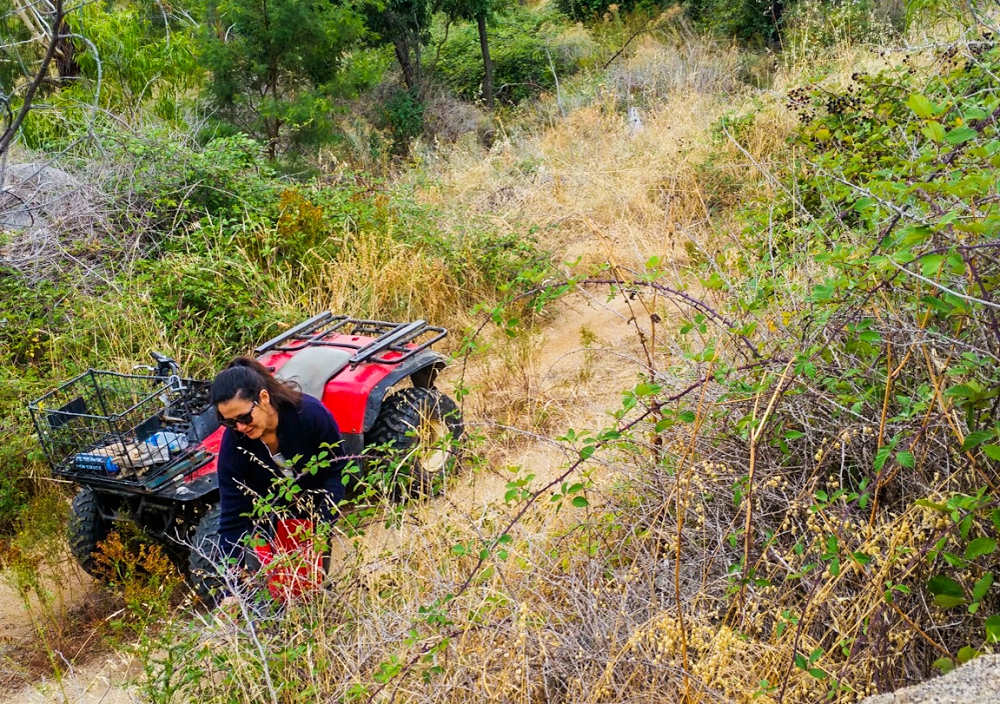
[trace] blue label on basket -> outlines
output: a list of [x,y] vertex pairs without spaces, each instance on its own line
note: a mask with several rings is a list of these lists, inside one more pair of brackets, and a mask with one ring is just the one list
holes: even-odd
[[78,453],[74,459],[74,466],[79,471],[85,471],[99,473],[116,474],[121,470],[111,458],[103,455],[87,453]]

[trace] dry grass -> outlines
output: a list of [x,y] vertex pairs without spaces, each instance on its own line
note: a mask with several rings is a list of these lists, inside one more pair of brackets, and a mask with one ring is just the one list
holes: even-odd
[[279,288],[279,294],[288,291],[289,299],[275,301],[278,306],[311,310],[332,310],[381,320],[422,318],[444,324],[460,326],[463,322],[462,312],[466,306],[462,292],[447,271],[442,268],[442,262],[431,253],[396,241],[390,233],[361,232],[351,238],[350,245],[335,261],[319,263],[314,270],[307,272],[308,283]]
[[[747,181],[762,182],[762,177],[735,147],[729,151],[728,163],[715,164],[708,184],[702,166],[713,147],[712,123],[752,96],[752,90],[738,82],[738,52],[697,41],[667,47],[646,37],[626,59],[619,59],[608,80],[600,85],[589,103],[544,129],[529,128],[523,120],[517,128],[501,125],[500,138],[484,158],[480,146],[466,142],[437,154],[436,178],[422,189],[422,197],[452,213],[457,222],[466,209],[483,214],[499,227],[515,229],[533,224],[543,232],[545,241],[568,260],[601,261],[610,257],[634,265],[655,255],[669,261],[682,261],[688,233],[708,231],[710,210],[744,190]],[[746,149],[760,161],[778,152],[790,122],[786,114],[769,109],[775,117],[756,121]],[[630,127],[626,110],[635,107],[643,121],[641,129]]]

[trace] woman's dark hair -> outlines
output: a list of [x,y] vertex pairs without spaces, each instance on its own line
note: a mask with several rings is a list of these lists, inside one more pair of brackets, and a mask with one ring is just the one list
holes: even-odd
[[273,376],[270,370],[255,359],[250,357],[240,356],[233,359],[226,368],[215,377],[211,387],[211,403],[216,406],[237,397],[251,401],[258,399],[261,391],[267,389],[272,403],[278,407],[298,409],[302,402],[302,392],[291,384]]

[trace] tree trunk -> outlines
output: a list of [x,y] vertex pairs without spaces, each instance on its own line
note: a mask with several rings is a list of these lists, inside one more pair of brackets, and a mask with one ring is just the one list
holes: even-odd
[[492,62],[489,51],[488,39],[486,29],[486,17],[485,13],[481,13],[477,16],[477,20],[484,67],[483,94],[487,109],[492,110],[494,106],[493,83],[493,71]]
[[395,35],[393,41],[396,57],[403,74],[404,82],[412,93],[415,89],[417,82],[413,64],[410,59],[410,53],[405,36]]

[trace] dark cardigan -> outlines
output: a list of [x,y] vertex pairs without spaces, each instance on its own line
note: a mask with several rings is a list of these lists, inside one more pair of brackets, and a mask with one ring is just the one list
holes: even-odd
[[[335,420],[321,402],[310,396],[304,395],[299,409],[278,408],[278,450],[286,461],[285,471],[299,477],[295,483],[304,490],[297,495],[296,505],[311,500],[321,517],[332,522],[335,518],[337,504],[344,498],[345,490],[342,480],[342,472],[346,464],[341,436]],[[287,476],[274,462],[265,443],[259,439],[252,440],[236,430],[225,429],[218,457],[218,479],[220,491],[220,547],[224,555],[232,555],[241,538],[251,532],[253,527],[250,517],[255,498],[269,495],[273,480]],[[327,451],[328,466],[320,466],[314,474],[303,472],[306,463],[323,450]],[[289,506],[292,516],[308,517],[300,505]],[[282,501],[274,501],[276,505],[287,506]]]

